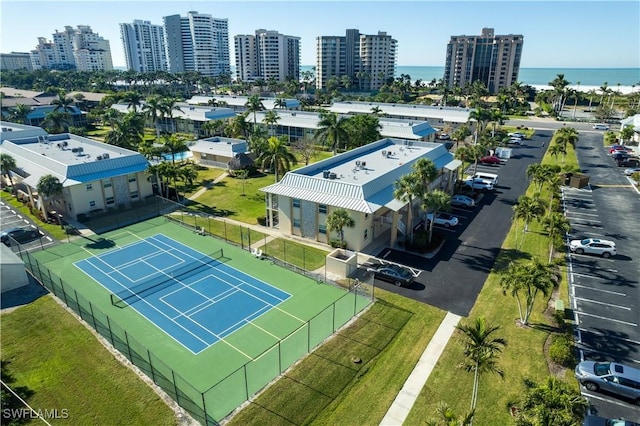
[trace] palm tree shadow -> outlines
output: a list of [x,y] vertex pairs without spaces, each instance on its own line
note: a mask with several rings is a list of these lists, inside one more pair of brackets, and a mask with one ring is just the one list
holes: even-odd
[[99,240],[91,240],[92,242],[85,245],[86,248],[93,249],[97,249],[102,250],[112,248],[116,246],[116,244],[113,240],[102,238],[97,239]]

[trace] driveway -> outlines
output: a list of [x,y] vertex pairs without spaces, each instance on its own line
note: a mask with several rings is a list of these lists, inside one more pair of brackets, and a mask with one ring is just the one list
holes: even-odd
[[501,166],[479,166],[478,170],[499,174],[499,184],[494,192],[487,192],[475,210],[454,209],[453,214],[460,218],[461,224],[450,230],[439,229],[446,237],[446,243],[435,257],[430,259],[400,251],[385,249],[378,257],[424,270],[412,287],[399,288],[377,280],[379,286],[407,297],[432,305],[461,316],[468,316],[489,273],[510,227],[513,214],[512,207],[529,185],[526,175],[528,165],[540,161],[544,151],[541,147],[543,141],[547,147],[554,131],[538,129],[532,139],[525,141],[525,145],[513,147],[512,157]]

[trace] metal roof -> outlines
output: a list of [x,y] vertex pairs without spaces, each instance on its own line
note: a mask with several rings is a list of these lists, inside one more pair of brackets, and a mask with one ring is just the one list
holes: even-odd
[[[201,105],[206,105],[209,101],[214,99],[219,102],[224,101],[228,106],[239,107],[245,107],[245,104],[248,102],[249,96],[223,95],[204,96],[198,95],[193,97],[186,102],[190,104]],[[275,105],[276,98],[265,98],[261,97],[260,99],[266,110],[279,109]],[[300,101],[296,99],[284,98],[286,104],[286,108],[295,109],[300,106]]]
[[362,147],[287,173],[280,182],[261,189],[265,192],[314,202],[366,213],[372,213],[393,201],[393,186],[395,181],[412,170],[412,165],[420,158],[431,158],[438,169],[442,169],[453,160],[453,155],[441,144],[391,139],[383,139]]
[[[175,105],[181,108],[178,110],[172,110],[172,116],[175,120],[176,118],[202,122],[212,120],[232,118],[236,116],[236,114],[232,109],[224,107],[199,106],[195,106],[184,103],[179,103]],[[130,110],[128,105],[124,103],[112,104],[112,108],[123,113],[128,113]],[[143,103],[137,110],[141,112],[145,104]]]
[[334,102],[328,109],[333,112],[344,114],[371,114],[373,108],[378,108],[382,114],[398,118],[435,119],[455,123],[466,123],[470,120],[469,115],[474,109],[454,107],[437,107],[424,105],[368,102],[347,101],[343,102]]

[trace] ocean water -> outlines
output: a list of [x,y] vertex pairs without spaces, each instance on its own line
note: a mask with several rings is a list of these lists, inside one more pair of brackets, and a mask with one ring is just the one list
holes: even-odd
[[[590,87],[598,88],[606,82],[609,88],[617,90],[619,84],[622,91],[623,87],[629,89],[633,86],[639,86],[635,89],[640,88],[640,68],[520,68],[518,81],[524,84],[534,86],[546,86],[560,74],[564,74],[564,78],[569,82],[571,87],[581,87],[586,90]],[[396,66],[396,78],[403,74],[410,76],[412,81],[419,79],[426,83],[443,78],[444,66]],[[312,65],[301,65],[301,72],[312,68]]]

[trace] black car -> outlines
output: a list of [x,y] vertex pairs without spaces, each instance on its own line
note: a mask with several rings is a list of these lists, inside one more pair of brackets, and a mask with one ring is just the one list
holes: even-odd
[[4,245],[10,246],[14,240],[20,244],[25,243],[41,238],[42,235],[40,233],[37,229],[29,228],[11,228],[2,231],[0,235],[0,240]]
[[616,153],[611,155],[611,156],[615,162],[616,160],[616,162],[631,158],[639,158],[635,156],[635,155],[624,152],[618,152]]
[[638,158],[631,157],[620,160],[618,160],[617,163],[618,167],[636,167],[640,166],[640,159]]
[[405,286],[411,284],[415,278],[414,273],[408,268],[398,265],[388,263],[390,264],[384,264],[368,269],[374,272],[376,278],[395,284],[397,286]]

